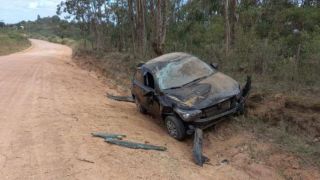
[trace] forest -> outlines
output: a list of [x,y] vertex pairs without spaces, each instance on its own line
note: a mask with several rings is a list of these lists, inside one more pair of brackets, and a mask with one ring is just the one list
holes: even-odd
[[75,45],[75,54],[93,55],[96,59],[115,53],[125,54],[130,57],[120,62],[129,68],[140,62],[162,54],[176,51],[191,53],[208,62],[217,62],[223,70],[237,76],[247,74],[251,74],[261,81],[274,82],[280,82],[289,89],[295,88],[319,86],[320,73],[318,73],[320,66],[320,0],[314,0],[171,0],[68,0],[60,3],[57,7],[57,15],[52,17],[39,18],[34,22],[29,21],[18,23],[25,27],[29,34],[41,35],[52,41]]

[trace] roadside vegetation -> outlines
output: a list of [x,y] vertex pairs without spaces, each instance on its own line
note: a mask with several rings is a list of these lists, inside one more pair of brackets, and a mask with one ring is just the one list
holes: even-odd
[[[191,53],[206,61],[219,63],[220,70],[242,82],[247,74],[253,77],[253,87],[247,115],[232,124],[243,130],[252,129],[256,136],[262,139],[269,139],[282,150],[295,154],[310,163],[320,167],[320,118],[320,97],[320,1],[314,0],[264,0],[260,1],[244,0],[240,1],[232,0],[217,1],[213,0],[186,1],[180,0],[127,0],[107,1],[93,0],[89,1],[81,0],[70,0],[59,4],[57,11],[59,16],[44,18],[39,17],[35,22],[21,22],[20,25],[26,26],[26,31],[31,37],[43,39],[53,42],[71,45],[74,49],[74,60],[81,66],[90,70],[97,71],[101,77],[107,77],[123,87],[129,88],[131,75],[135,67],[139,63],[168,52],[179,51]],[[66,16],[69,21],[59,19]]]
[[18,52],[27,48],[31,45],[31,44],[27,38],[27,35],[17,30],[14,30],[10,28],[0,27],[0,55],[6,55],[11,53]]

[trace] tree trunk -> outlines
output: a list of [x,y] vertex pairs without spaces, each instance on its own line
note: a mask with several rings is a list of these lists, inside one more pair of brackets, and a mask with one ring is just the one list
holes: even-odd
[[230,30],[229,13],[229,0],[225,0],[224,7],[224,11],[225,27],[225,51],[226,57],[229,53],[230,43]]
[[137,14],[137,34],[138,46],[139,54],[142,54],[140,55],[145,56],[146,42],[146,33],[145,14],[146,4],[145,0],[137,0],[137,6],[136,4]]
[[133,53],[136,53],[136,47],[135,49],[136,43],[136,22],[133,9],[133,0],[128,0],[128,4],[129,16],[129,22],[131,26],[131,33],[132,49]]
[[164,48],[166,35],[167,21],[167,0],[158,0],[157,3],[157,8],[156,23],[156,27],[155,31],[156,31],[154,39],[152,45],[154,51],[158,56],[163,54],[164,52]]
[[230,39],[230,44],[233,45],[235,40],[235,27],[237,20],[236,8],[237,4],[237,0],[231,0],[230,6],[231,14],[230,12],[231,16],[231,22],[230,20],[231,24]]

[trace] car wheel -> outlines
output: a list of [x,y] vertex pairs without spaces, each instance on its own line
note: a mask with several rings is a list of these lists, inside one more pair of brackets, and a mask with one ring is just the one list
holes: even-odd
[[140,113],[145,114],[147,113],[147,110],[141,105],[137,99],[136,97],[135,99],[135,103],[137,108]]
[[178,118],[174,116],[167,116],[165,119],[165,124],[168,132],[170,136],[178,140],[183,140],[186,136],[186,131],[185,126],[182,121]]

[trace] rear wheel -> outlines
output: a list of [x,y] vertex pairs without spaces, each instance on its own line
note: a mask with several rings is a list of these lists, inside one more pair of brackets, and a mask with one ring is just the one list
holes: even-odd
[[140,113],[145,114],[147,113],[147,111],[140,103],[137,99],[136,97],[135,99],[135,103],[137,108]]
[[170,136],[178,140],[183,140],[186,136],[186,130],[185,126],[182,121],[178,118],[174,116],[167,116],[165,119],[165,124],[168,132]]

